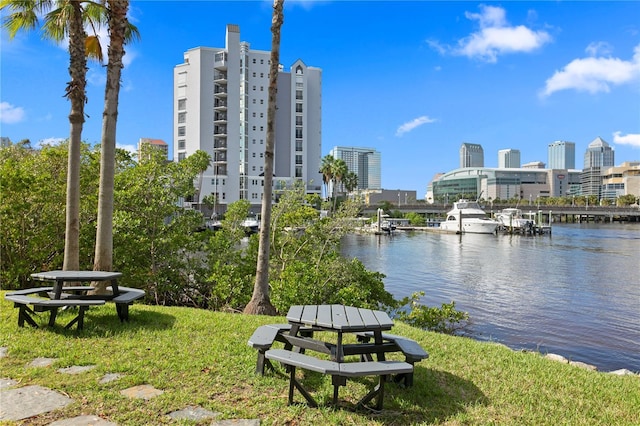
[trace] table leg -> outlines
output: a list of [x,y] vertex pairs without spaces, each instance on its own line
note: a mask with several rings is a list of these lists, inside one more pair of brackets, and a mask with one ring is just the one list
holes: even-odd
[[[382,332],[379,330],[375,331],[374,332],[374,340],[375,344],[381,346],[383,343]],[[385,359],[385,355],[384,351],[382,351],[377,353],[377,357],[378,361],[384,361]]]
[[117,279],[112,279],[111,282],[113,296],[115,297],[119,295],[119,291],[117,281]]
[[64,281],[63,281],[58,280],[54,281],[54,299],[59,300],[61,297],[62,289],[64,282]]
[[338,332],[336,348],[336,362],[343,362],[344,358],[343,339],[343,334],[342,332]]

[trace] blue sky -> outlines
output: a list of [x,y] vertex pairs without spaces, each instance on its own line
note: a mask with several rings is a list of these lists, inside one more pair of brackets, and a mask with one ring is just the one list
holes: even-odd
[[[576,166],[581,169],[586,146],[599,135],[614,147],[616,164],[640,159],[640,2],[510,1],[501,2],[413,1],[287,1],[282,31],[281,62],[287,69],[297,59],[323,70],[323,155],[336,145],[372,147],[381,152],[383,188],[417,190],[420,197],[434,174],[459,167],[458,151],[462,142],[479,143],[484,147],[486,167],[497,167],[497,150],[508,148],[520,149],[522,162],[547,161],[547,145],[556,140],[576,142]],[[140,28],[141,40],[127,47],[120,100],[117,140],[121,147],[134,147],[140,137],[160,138],[172,145],[172,72],[187,49],[198,46],[224,47],[226,23],[239,24],[241,40],[249,42],[252,49],[270,50],[271,1],[131,1],[130,19]],[[35,143],[69,137],[69,104],[62,94],[69,78],[67,48],[42,40],[39,32],[20,34],[10,42],[4,29],[1,34],[0,103],[0,135],[15,141],[27,138]],[[103,66],[90,64],[87,115],[83,139],[93,144],[100,141],[105,76]]]

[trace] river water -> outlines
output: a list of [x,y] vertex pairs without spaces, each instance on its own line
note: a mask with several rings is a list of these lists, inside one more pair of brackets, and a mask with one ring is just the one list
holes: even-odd
[[556,224],[551,235],[533,236],[446,234],[419,231],[411,232],[397,231],[392,235],[348,235],[343,242],[343,255],[360,259],[367,268],[385,274],[385,288],[397,298],[408,296],[417,291],[424,291],[423,305],[436,306],[454,301],[457,309],[468,312],[472,321],[463,333],[476,339],[500,342],[514,349],[525,349],[562,355],[569,359],[595,365],[603,372],[624,368],[640,373],[640,224]]

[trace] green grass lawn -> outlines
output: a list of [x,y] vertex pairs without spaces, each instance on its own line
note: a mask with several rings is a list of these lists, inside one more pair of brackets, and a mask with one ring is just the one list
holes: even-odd
[[[515,352],[501,345],[427,332],[397,322],[392,333],[407,336],[419,342],[430,354],[430,358],[415,365],[415,386],[404,389],[391,382],[386,388],[383,413],[354,412],[348,408],[373,385],[374,378],[351,380],[340,390],[341,410],[327,406],[311,408],[302,403],[303,398],[296,393],[297,405],[287,406],[288,379],[282,374],[255,375],[256,351],[246,344],[257,325],[287,321],[281,317],[250,316],[185,308],[133,305],[130,310],[130,323],[119,323],[113,304],[92,308],[86,313],[84,330],[64,330],[61,326],[73,313],[61,312],[55,328],[17,328],[17,312],[0,291],[0,346],[8,346],[8,355],[0,360],[0,377],[18,380],[21,386],[40,384],[68,395],[75,401],[62,410],[30,419],[28,424],[43,425],[55,420],[86,414],[98,415],[120,425],[177,424],[166,415],[190,405],[221,413],[219,419],[258,418],[264,424],[368,424],[390,425],[421,424],[640,425],[640,377],[599,373],[548,360],[535,353]],[[332,401],[331,378],[307,372],[302,381],[320,404]],[[149,384],[165,392],[149,400],[130,399],[120,394],[120,390],[140,384]],[[96,365],[95,369],[76,375],[64,375],[55,370],[73,365]],[[26,365],[37,357],[57,358],[56,364],[47,368],[31,368]],[[97,383],[106,373],[123,373],[122,379],[104,384]],[[37,319],[46,324],[45,314]]]

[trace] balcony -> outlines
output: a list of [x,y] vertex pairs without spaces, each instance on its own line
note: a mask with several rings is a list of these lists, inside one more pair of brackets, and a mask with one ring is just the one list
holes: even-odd
[[226,139],[221,138],[218,138],[214,139],[214,149],[218,150],[219,149],[226,150],[227,146],[227,142]]
[[219,52],[215,54],[214,59],[214,68],[218,70],[226,70],[227,68],[227,52],[222,51],[224,52]]
[[227,103],[226,99],[222,99],[216,98],[214,101],[214,109],[217,110],[222,111],[226,111],[227,107]]
[[221,135],[225,135],[226,137],[227,131],[227,126],[225,125],[218,125],[214,126],[214,135],[218,136]]
[[227,89],[226,85],[222,85],[216,84],[214,87],[214,95],[217,97],[226,97],[227,95]]
[[223,72],[216,72],[218,71],[214,72],[214,82],[226,84],[227,82],[227,73]]
[[227,118],[227,114],[223,112],[215,112],[214,115],[214,122],[218,123],[219,122],[226,122]]

